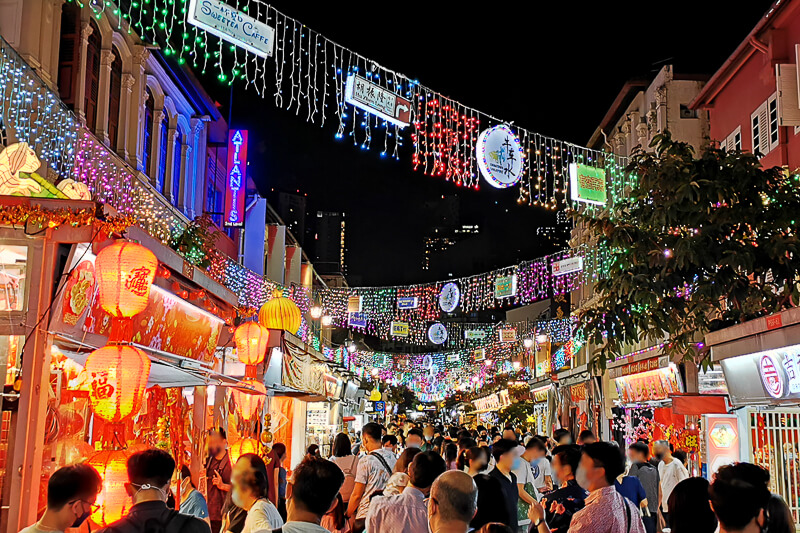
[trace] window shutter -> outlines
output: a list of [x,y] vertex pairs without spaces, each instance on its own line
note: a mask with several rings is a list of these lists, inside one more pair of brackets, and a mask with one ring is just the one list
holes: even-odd
[[73,110],[74,108],[76,83],[79,69],[80,29],[79,19],[80,15],[80,9],[74,3],[66,3],[62,6],[61,23],[61,32],[59,48],[58,86],[60,99]]
[[800,125],[800,106],[798,102],[798,70],[796,65],[792,64],[776,64],[777,101],[779,126],[796,126]]
[[767,104],[765,101],[751,116],[752,142],[752,149],[753,153],[757,152],[761,155],[765,155],[770,151],[769,146],[768,115]]

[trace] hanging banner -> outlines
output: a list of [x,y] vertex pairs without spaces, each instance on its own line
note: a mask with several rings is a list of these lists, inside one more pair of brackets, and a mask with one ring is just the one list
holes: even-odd
[[570,163],[569,169],[571,200],[578,202],[597,205],[606,205],[607,201],[607,194],[605,170],[578,163]]
[[419,301],[418,297],[401,297],[397,299],[397,308],[403,310],[415,309],[419,306]]
[[356,74],[348,74],[345,90],[345,101],[348,103],[379,117],[401,128],[409,125],[411,114],[411,101],[396,94],[392,91],[375,84]]
[[517,275],[510,275],[508,276],[498,276],[495,281],[495,289],[494,291],[496,299],[502,299],[515,296],[517,291]]
[[352,296],[348,298],[348,313],[360,313],[362,310],[362,300],[360,296]]
[[659,369],[669,366],[669,360],[668,356],[658,356],[608,369],[609,378],[614,379],[621,377]]
[[486,338],[487,334],[486,330],[464,330],[464,336],[465,340],[482,340]]
[[247,147],[248,134],[247,130],[229,130],[226,189],[225,187],[224,227],[243,227],[245,214]]
[[501,343],[505,343],[514,342],[517,340],[517,333],[516,329],[512,328],[506,329],[499,329],[499,339]]
[[485,349],[483,348],[477,348],[471,352],[474,361],[481,361],[485,359]]
[[354,312],[352,313],[348,313],[348,325],[354,327],[367,328],[367,318],[366,314],[359,312]]
[[476,149],[476,158],[480,172],[489,184],[496,188],[505,188],[515,185],[520,179],[524,168],[522,145],[517,137],[507,125],[499,125],[482,131],[479,137]]
[[274,29],[221,1],[217,0],[190,0],[186,21],[218,37],[264,58],[271,56],[274,48]]
[[394,321],[390,323],[391,329],[391,335],[397,337],[408,337],[409,333],[409,322],[404,322]]
[[583,269],[583,257],[571,257],[563,260],[552,262],[552,276],[558,276],[564,275],[584,270]]

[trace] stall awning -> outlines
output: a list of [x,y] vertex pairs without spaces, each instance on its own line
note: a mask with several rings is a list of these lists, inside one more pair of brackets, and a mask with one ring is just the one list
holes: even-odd
[[728,404],[726,395],[712,395],[690,394],[687,393],[683,394],[671,394],[670,398],[672,401],[672,409],[675,414],[682,415],[698,416],[706,414],[729,414]]

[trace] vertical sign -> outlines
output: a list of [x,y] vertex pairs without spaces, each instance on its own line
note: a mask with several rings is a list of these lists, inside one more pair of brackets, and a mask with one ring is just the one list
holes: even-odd
[[229,130],[226,190],[225,190],[224,227],[244,227],[246,182],[247,148],[248,134],[247,130]]

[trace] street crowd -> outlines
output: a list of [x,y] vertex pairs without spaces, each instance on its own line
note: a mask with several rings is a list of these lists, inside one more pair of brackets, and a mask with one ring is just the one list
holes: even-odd
[[[795,533],[794,519],[786,502],[769,491],[770,473],[759,466],[743,462],[721,467],[710,481],[691,475],[666,441],[632,443],[625,451],[616,442],[599,442],[589,430],[580,433],[575,444],[569,430],[557,430],[551,438],[533,435],[522,428],[446,427],[407,422],[402,425],[367,423],[355,439],[341,432],[334,439],[331,456],[323,459],[318,445],[311,445],[300,463],[289,473],[285,467],[286,445],[277,442],[265,457],[245,453],[232,465],[223,429],[211,430],[205,473],[207,481],[205,495],[195,488],[188,465],[179,467],[179,506],[171,489],[177,462],[164,450],[152,449],[131,454],[127,462],[128,483],[124,487],[133,502],[125,516],[103,529],[100,533],[378,533],[530,533],[716,533]],[[49,479],[46,510],[40,520],[21,533],[54,533],[81,526],[95,509],[103,480],[91,466],[78,464],[60,468]]]

